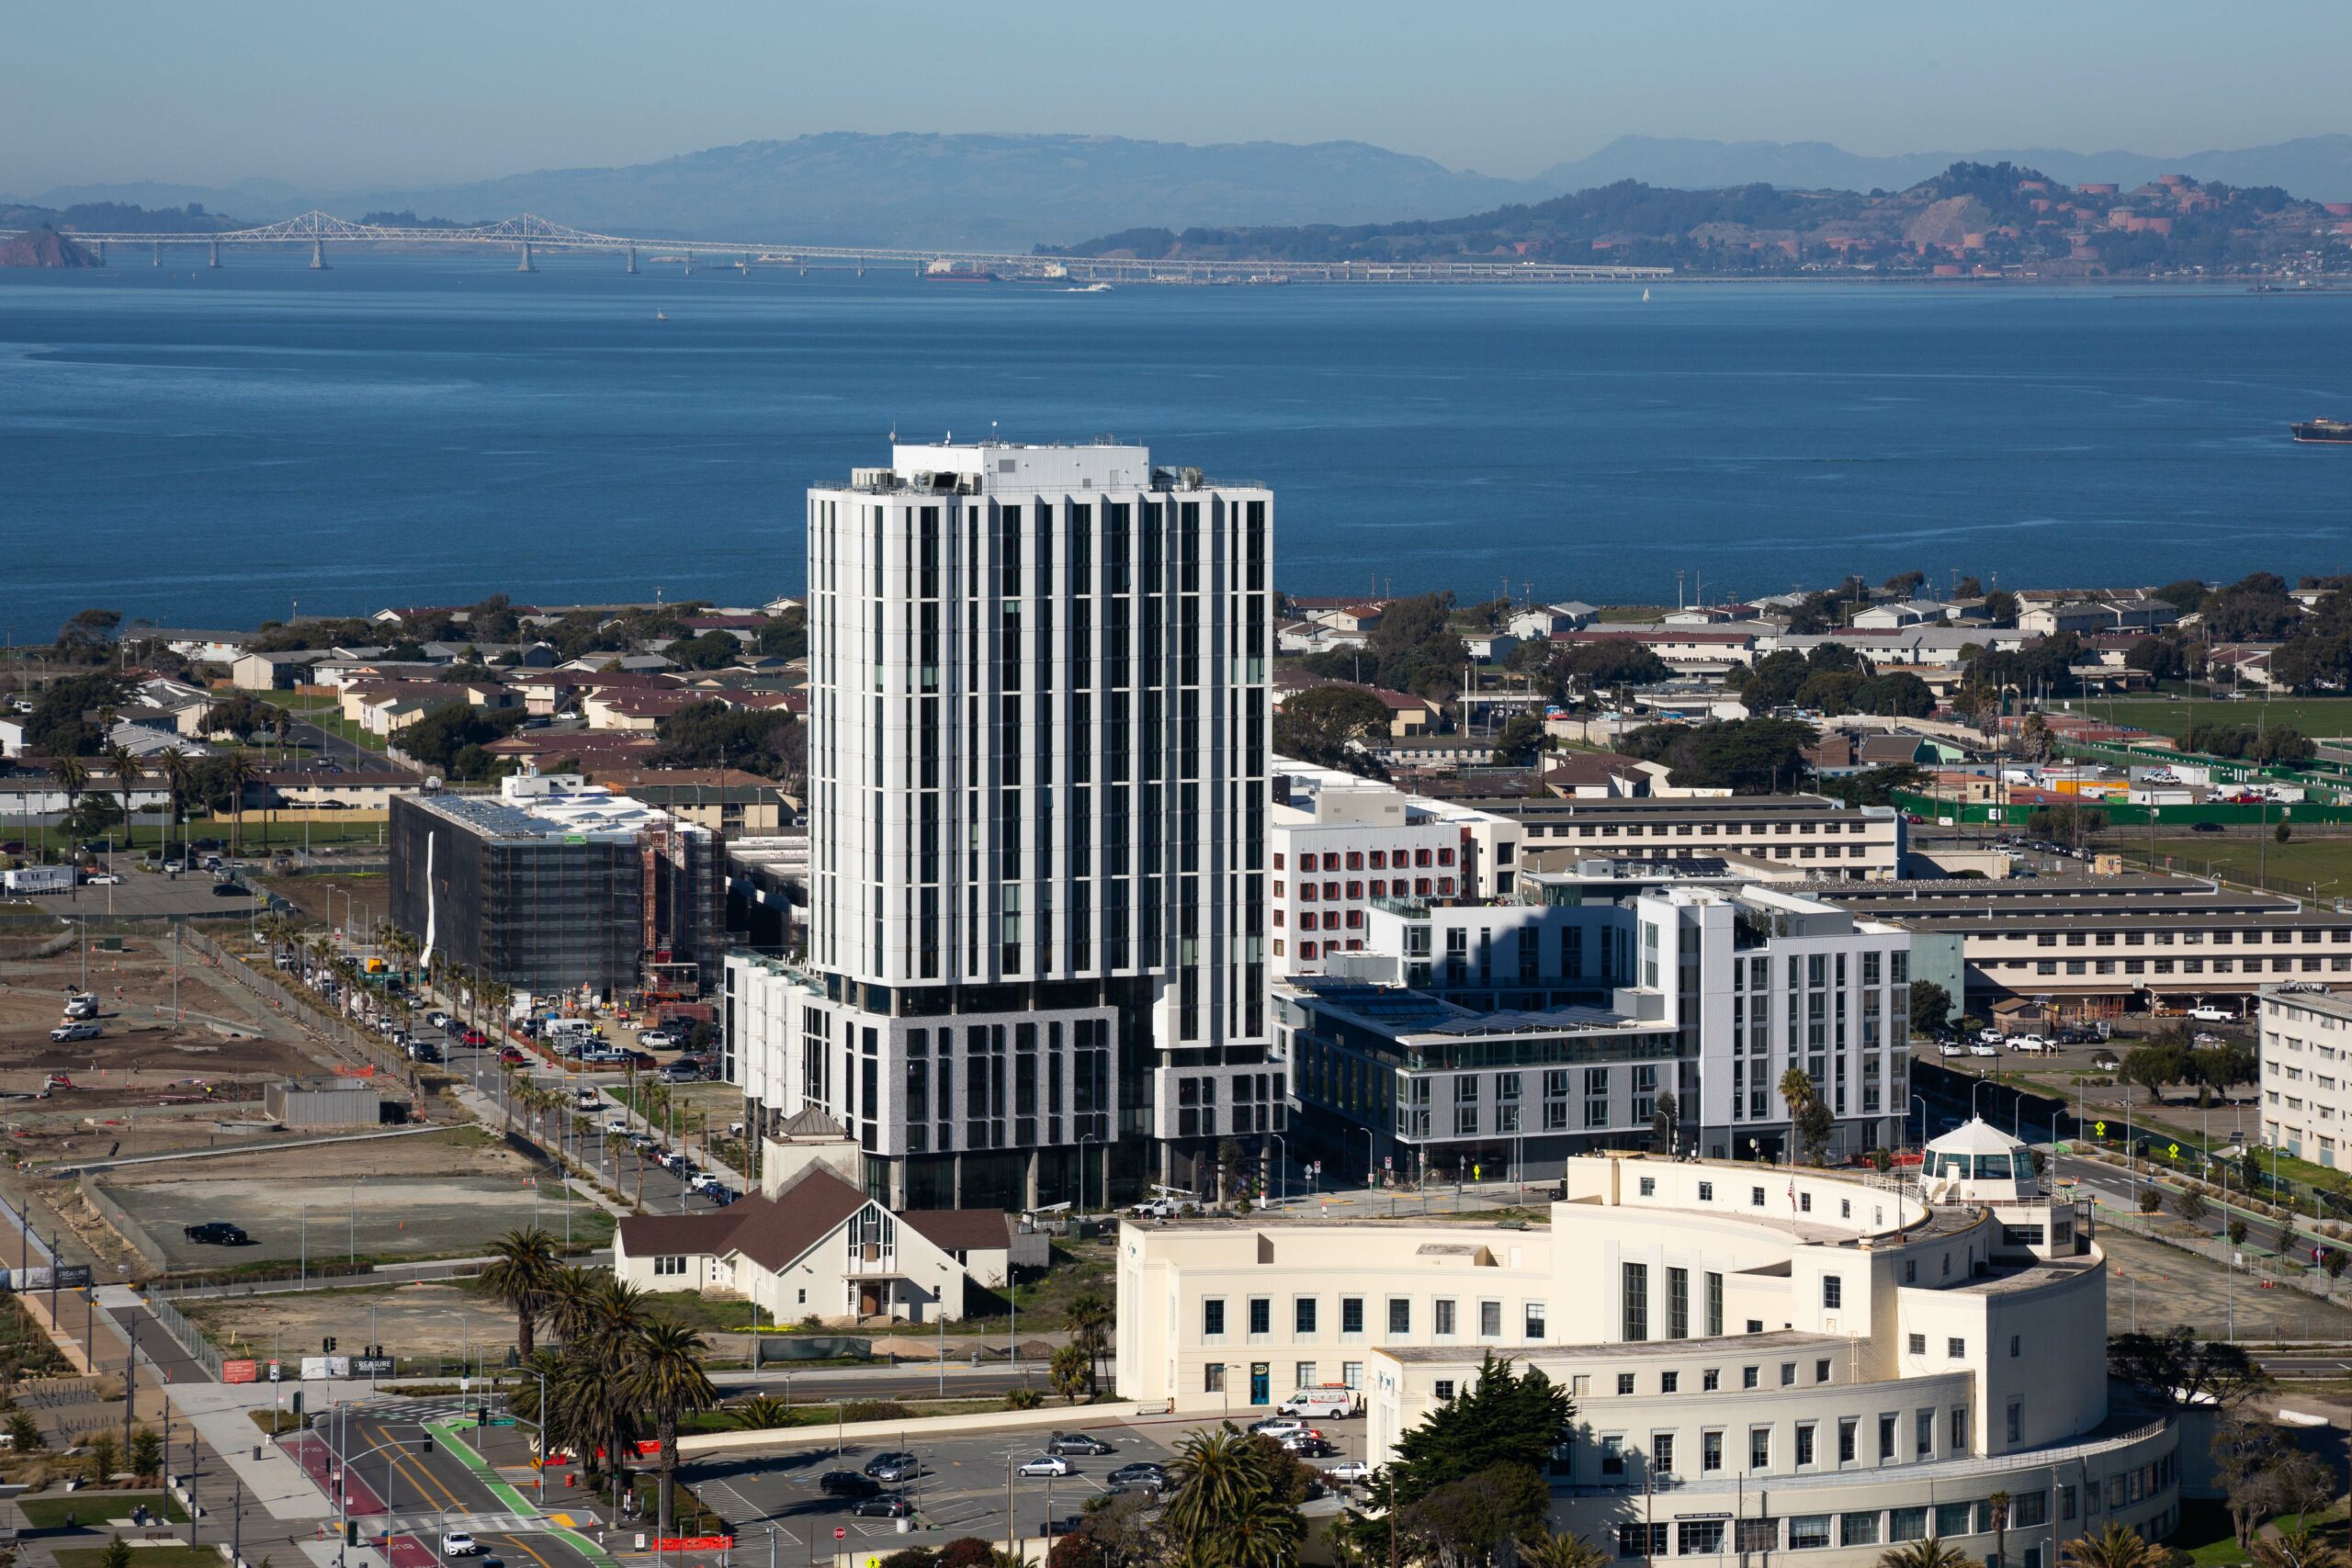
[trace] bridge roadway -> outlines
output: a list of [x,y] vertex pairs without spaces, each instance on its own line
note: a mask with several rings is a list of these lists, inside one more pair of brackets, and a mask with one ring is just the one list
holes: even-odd
[[[581,231],[528,214],[494,223],[459,227],[418,227],[359,223],[314,210],[294,219],[254,228],[216,232],[73,231],[67,237],[96,250],[103,264],[108,244],[148,245],[158,266],[164,248],[206,247],[211,266],[219,266],[221,247],[310,244],[313,268],[324,268],[328,243],[441,247],[463,245],[513,246],[520,254],[520,270],[532,270],[534,251],[619,252],[635,273],[640,249],[662,257],[682,257],[689,275],[700,255],[721,266],[911,267],[921,272],[941,265],[1010,276],[1088,282],[1232,283],[1652,282],[1673,276],[1671,267],[1490,261],[1329,262],[1257,259],[1153,261],[1126,257],[1048,256],[956,250],[797,245],[780,243],[631,237]],[[25,231],[0,230],[0,239]]]

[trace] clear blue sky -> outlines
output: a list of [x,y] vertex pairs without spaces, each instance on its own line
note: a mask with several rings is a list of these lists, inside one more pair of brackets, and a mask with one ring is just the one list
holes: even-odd
[[1625,133],[1834,142],[1866,154],[2034,145],[2175,153],[2352,129],[2341,66],[2352,54],[2352,6],[2278,0],[2258,6],[2152,0],[1981,0],[1966,6],[1821,0],[1590,4],[1586,1],[1200,0],[1101,6],[1002,0],[907,0],[818,7],[783,0],[489,0],[117,1],[12,6],[0,25],[0,192],[27,196],[59,183],[151,179],[212,185],[261,175],[309,188],[471,178],[549,166],[636,163],[714,145],[834,130],[1103,133],[1185,141],[1361,140],[1498,175],[1526,175]]

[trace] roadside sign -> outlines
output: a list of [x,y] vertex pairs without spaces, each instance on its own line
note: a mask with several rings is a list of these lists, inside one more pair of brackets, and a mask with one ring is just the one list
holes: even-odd
[[833,1531],[833,1537],[837,1541],[846,1539],[846,1529],[842,1527],[836,1527]]
[[2170,1156],[2177,1158],[2181,1152],[2179,1145],[2176,1142],[2168,1145],[2167,1152]]
[[2107,1133],[2107,1124],[2103,1120],[2094,1123],[2094,1132],[2098,1136],[2104,1137]]

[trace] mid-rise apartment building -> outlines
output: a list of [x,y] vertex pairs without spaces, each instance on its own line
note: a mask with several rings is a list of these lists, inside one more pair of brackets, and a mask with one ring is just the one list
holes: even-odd
[[1791,1119],[1779,1082],[1792,1066],[1809,1076],[1837,1122],[1828,1147],[1848,1154],[1897,1141],[1908,1100],[1909,937],[1898,928],[1769,888],[1636,885],[1614,900],[1580,886],[1578,903],[1476,904],[1387,900],[1369,917],[1366,952],[1349,956],[1346,976],[1298,977],[1276,987],[1276,1024],[1313,1145],[1348,1171],[1376,1162],[1396,1174],[1544,1175],[1587,1149],[1649,1145],[1661,1094],[1674,1097],[1682,1146],[1712,1158],[1785,1152]]
[[2257,999],[2262,1135],[2264,1144],[2329,1168],[2352,1168],[2352,998],[2291,982],[2262,991]]
[[1258,1143],[1283,1127],[1288,1089],[1270,1050],[1267,992],[1272,493],[1258,485],[1215,485],[1135,446],[1038,446],[992,443],[894,446],[891,462],[808,492],[808,957],[803,969],[751,960],[730,967],[729,1005],[737,1061],[754,1118],[774,1119],[813,1106],[841,1121],[864,1149],[865,1187],[896,1207],[1019,1206],[1131,1189],[1146,1179],[1213,1190],[1221,1139]]
[[1331,958],[1363,949],[1367,919],[1381,899],[1510,897],[1516,877],[1517,824],[1453,803],[1409,795],[1386,783],[1276,759],[1272,817],[1272,973],[1277,977],[1323,973]]
[[1754,796],[1677,796],[1614,799],[1476,798],[1462,804],[1520,823],[1523,832],[1522,855],[1538,867],[1550,868],[1589,854],[1704,855],[1733,854],[1780,862],[1828,880],[1882,880],[1899,876],[1904,845],[1903,818],[1890,807],[1850,807],[1822,795],[1793,795]]

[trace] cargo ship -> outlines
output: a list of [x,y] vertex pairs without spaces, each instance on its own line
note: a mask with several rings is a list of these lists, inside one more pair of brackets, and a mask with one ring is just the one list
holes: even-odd
[[2352,422],[2323,418],[2318,418],[2292,424],[2290,428],[2294,440],[2302,443],[2340,444],[2352,445]]

